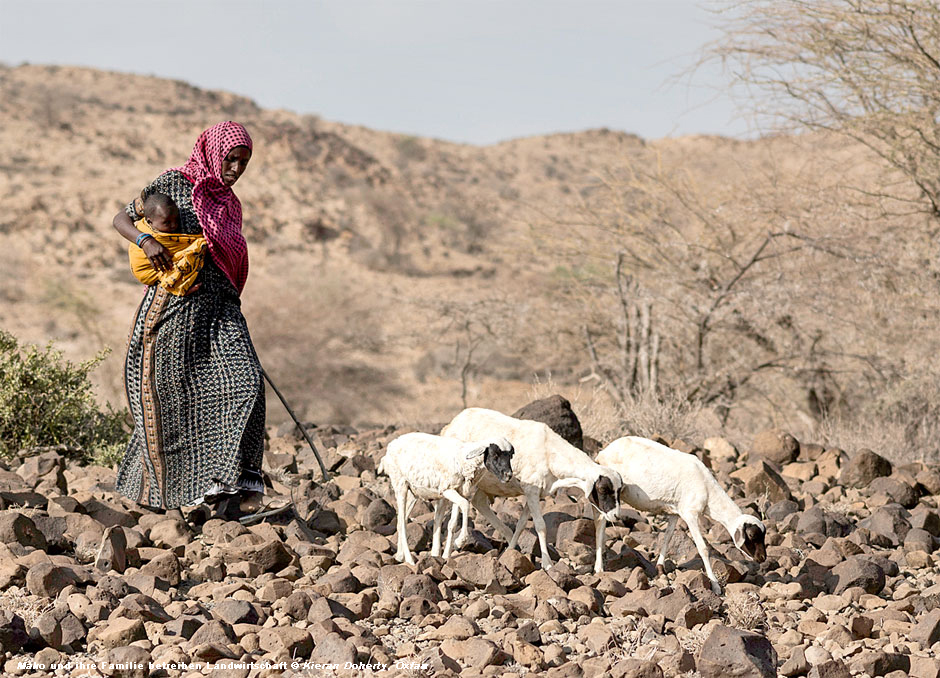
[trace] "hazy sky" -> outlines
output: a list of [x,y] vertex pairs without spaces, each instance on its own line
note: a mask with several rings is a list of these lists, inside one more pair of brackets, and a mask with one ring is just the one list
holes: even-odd
[[73,64],[181,79],[201,87],[228,90],[254,98],[262,106],[319,114],[328,119],[380,129],[475,143],[489,143],[513,137],[605,126],[654,138],[692,133],[745,134],[746,126],[716,89],[723,81],[716,69],[699,72],[694,86],[668,83],[695,61],[699,47],[716,36],[703,0],[148,0],[0,0],[0,62]]

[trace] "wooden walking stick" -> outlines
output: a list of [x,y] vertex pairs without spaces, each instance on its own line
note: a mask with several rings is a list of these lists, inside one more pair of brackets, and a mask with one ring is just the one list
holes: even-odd
[[319,464],[322,473],[323,479],[326,483],[330,480],[330,476],[321,456],[309,435],[290,406],[281,392],[274,383],[266,371],[262,367],[262,374],[274,391],[280,400],[314,453]]

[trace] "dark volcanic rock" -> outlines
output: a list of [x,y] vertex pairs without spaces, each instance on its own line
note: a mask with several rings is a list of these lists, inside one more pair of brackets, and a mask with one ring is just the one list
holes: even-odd
[[910,509],[917,505],[918,501],[918,497],[913,487],[907,483],[894,477],[887,477],[883,476],[873,479],[868,486],[868,492],[872,495],[878,493],[886,495],[894,502],[901,505],[905,508]]
[[531,402],[515,412],[512,416],[518,419],[533,420],[547,424],[552,430],[578,449],[583,449],[583,433],[579,420],[571,408],[570,402],[558,394],[549,397]]
[[760,433],[755,437],[751,447],[752,453],[777,464],[786,464],[796,460],[800,450],[800,443],[791,435],[781,429],[774,428]]
[[940,639],[940,609],[934,609],[921,617],[910,634],[910,638],[915,641],[920,643],[922,647],[928,648]]
[[858,524],[867,529],[874,535],[880,535],[890,542],[892,546],[899,546],[903,541],[911,527],[909,520],[910,514],[901,506],[897,504],[888,504],[874,510],[870,516]]
[[384,499],[378,498],[371,502],[362,513],[361,524],[367,529],[372,530],[393,524],[396,519],[396,513],[394,508],[387,502]]
[[864,556],[854,556],[835,566],[832,570],[829,579],[830,590],[835,594],[840,594],[850,587],[861,587],[869,594],[877,594],[884,588],[886,580],[885,573],[881,566]]
[[106,528],[94,564],[95,568],[103,572],[113,570],[119,573],[123,573],[127,566],[127,539],[122,526]]
[[29,638],[23,618],[16,614],[8,610],[0,610],[0,652],[4,652],[17,653],[25,645]]
[[775,523],[780,523],[790,515],[799,511],[799,506],[795,501],[787,500],[782,500],[770,506],[765,513],[766,518]]
[[8,544],[15,543],[46,551],[47,545],[45,537],[30,518],[16,511],[5,511],[0,514],[0,542]]
[[233,626],[240,623],[255,624],[259,622],[259,615],[252,604],[244,600],[226,599],[215,605],[212,609],[212,615]]
[[732,675],[738,678],[776,678],[776,668],[777,656],[770,642],[763,636],[722,625],[718,625],[709,635],[699,654],[696,664],[697,671],[705,678],[727,678]]
[[872,451],[863,449],[850,459],[847,465],[843,467],[840,478],[842,484],[849,487],[862,488],[870,484],[875,478],[890,475],[892,471],[892,465],[888,460]]
[[258,564],[263,572],[275,572],[289,565],[295,555],[282,542],[273,540],[257,546],[231,547],[227,548],[225,552],[226,561],[233,561],[244,560]]
[[502,593],[519,587],[519,582],[493,555],[473,554],[461,554],[451,560],[450,565],[461,579],[487,592],[494,593]]
[[851,673],[848,667],[840,660],[831,660],[818,664],[811,668],[807,678],[851,678]]
[[26,575],[26,584],[29,591],[34,595],[52,598],[56,597],[65,586],[83,583],[83,578],[77,574],[76,570],[70,567],[58,566],[50,562],[41,562],[29,568]]

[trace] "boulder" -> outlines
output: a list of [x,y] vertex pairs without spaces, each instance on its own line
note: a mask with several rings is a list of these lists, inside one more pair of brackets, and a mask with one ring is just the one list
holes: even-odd
[[788,464],[796,459],[800,450],[800,444],[792,435],[778,428],[761,431],[755,437],[751,446],[751,453],[779,465]]
[[83,579],[72,567],[56,565],[49,561],[44,561],[31,566],[26,573],[26,586],[33,595],[50,598],[54,598],[67,586],[82,583]]
[[412,596],[402,600],[399,609],[398,615],[403,619],[419,619],[438,610],[437,606],[429,600],[420,596]]
[[276,628],[262,628],[258,634],[259,646],[265,651],[276,655],[285,654],[290,658],[298,658],[305,659],[309,658],[314,646],[313,639],[308,631],[291,626],[285,626]]
[[337,664],[341,667],[349,663],[355,663],[357,659],[357,646],[351,639],[344,639],[340,633],[331,632],[317,639],[311,658],[311,662],[326,664]]
[[118,526],[114,527],[108,527],[102,537],[100,546],[94,562],[94,568],[102,572],[113,570],[119,573],[123,573],[127,566],[127,540],[123,527]]
[[19,652],[29,639],[23,618],[9,610],[4,609],[0,611],[0,652],[15,654]]
[[841,471],[840,482],[847,487],[862,488],[867,486],[876,478],[890,475],[892,471],[892,465],[887,459],[868,449],[862,449],[855,456],[851,457]]
[[909,521],[910,515],[903,507],[897,504],[887,504],[872,511],[871,516],[859,522],[859,527],[863,527],[869,530],[872,535],[879,535],[889,542],[893,546],[898,546],[902,544],[911,526]]
[[257,624],[259,621],[259,616],[257,611],[251,603],[247,601],[228,598],[216,604],[211,611],[215,617],[233,626],[240,623],[251,624]]
[[785,480],[764,460],[737,470],[730,474],[731,477],[743,483],[746,497],[759,497],[766,494],[769,500],[774,503],[786,500],[792,501],[793,497]]
[[912,528],[921,529],[925,530],[934,537],[940,537],[940,515],[936,510],[921,506],[916,508],[911,512],[910,523]]
[[150,596],[140,593],[133,593],[124,597],[112,616],[122,616],[133,619],[140,619],[141,621],[163,623],[170,621],[171,617],[160,603]]
[[868,495],[883,494],[889,498],[892,502],[899,504],[909,510],[918,504],[918,496],[913,487],[909,484],[895,477],[881,476],[872,480],[867,487]]
[[776,668],[777,656],[772,644],[762,635],[741,630],[718,624],[710,633],[700,652],[696,662],[696,668],[703,678],[727,678],[731,676],[738,678],[776,678],[777,674]]
[[894,652],[888,652],[881,650],[870,650],[866,649],[852,656],[849,662],[849,669],[856,674],[864,673],[870,676],[885,676],[899,670],[906,674],[910,667],[910,656]]
[[837,565],[832,569],[827,582],[832,593],[838,595],[850,588],[860,587],[870,594],[878,594],[884,589],[886,578],[885,572],[881,566],[864,556],[854,556]]
[[11,544],[18,544],[45,551],[48,547],[45,537],[30,518],[16,511],[2,511],[0,515],[0,543]]
[[413,574],[407,576],[404,581],[401,588],[400,594],[403,599],[415,596],[420,596],[434,603],[441,601],[441,594],[436,582],[430,576],[423,574]]
[[360,519],[361,524],[368,530],[373,530],[393,524],[396,519],[396,513],[394,508],[382,498],[377,498],[370,503],[362,512]]
[[493,555],[483,554],[461,554],[452,559],[449,564],[453,569],[459,578],[489,593],[503,593],[519,587],[519,581]]
[[937,608],[918,618],[915,628],[910,632],[910,639],[918,643],[925,649],[930,647],[935,643],[940,641],[940,608]]
[[555,394],[546,398],[534,401],[517,410],[512,416],[518,419],[533,420],[547,424],[552,430],[578,449],[583,449],[583,432],[579,421],[572,409],[569,401],[559,395]]
[[612,675],[616,675],[622,678],[663,678],[664,672],[662,668],[656,663],[652,661],[633,657],[629,657],[616,663],[613,668]]
[[203,624],[190,638],[189,645],[193,647],[205,644],[226,645],[237,641],[232,626],[218,619],[214,619]]
[[136,646],[114,647],[107,654],[104,662],[101,667],[103,672],[112,678],[148,678],[150,674],[149,664],[151,660],[151,654],[146,649]]
[[808,678],[851,678],[851,673],[849,669],[842,660],[834,659],[816,665],[811,668],[808,674]]
[[293,552],[280,541],[271,540],[259,545],[251,545],[239,547],[228,547],[224,552],[223,556],[227,562],[239,561],[241,560],[255,563],[261,568],[262,572],[277,572],[291,563],[294,557]]
[[96,639],[107,649],[129,646],[134,641],[147,639],[144,623],[138,619],[131,619],[119,617],[108,621],[104,627],[94,629]]
[[469,668],[481,672],[485,667],[500,663],[506,656],[494,642],[483,638],[473,638],[466,640],[445,640],[440,646],[445,655],[465,665]]

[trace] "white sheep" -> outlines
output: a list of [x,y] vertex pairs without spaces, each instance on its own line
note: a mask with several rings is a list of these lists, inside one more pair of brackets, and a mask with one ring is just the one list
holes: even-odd
[[[661,572],[670,542],[679,517],[685,521],[715,592],[720,594],[721,588],[711,566],[699,521],[703,514],[722,524],[732,537],[736,547],[755,562],[763,562],[766,556],[764,541],[766,530],[761,521],[743,512],[719,485],[714,476],[698,458],[644,438],[629,436],[615,440],[597,454],[597,462],[616,469],[623,479],[621,498],[624,503],[646,512],[670,514],[657,565]],[[605,515],[596,518],[597,532],[595,573],[603,570],[604,533],[606,526]]]
[[[436,501],[431,555],[440,556],[440,529],[445,509],[444,498],[465,509],[465,513],[460,538],[465,542],[468,536],[468,523],[466,513],[469,509],[468,497],[473,496],[476,486],[487,470],[503,480],[510,480],[512,473],[510,462],[513,452],[513,446],[505,439],[492,437],[480,442],[463,442],[426,433],[413,432],[402,435],[391,442],[379,466],[379,471],[388,474],[396,497],[397,509],[397,531],[398,545],[395,559],[411,564],[415,562],[407,542],[406,520],[418,498]],[[443,557],[449,557],[456,520],[456,513],[448,524],[448,534]]]
[[[489,436],[504,436],[516,448],[512,461],[513,479],[508,482],[487,476],[482,479],[471,501],[476,510],[487,519],[508,542],[508,548],[514,549],[531,514],[537,532],[541,554],[541,566],[547,569],[552,563],[548,550],[545,525],[540,504],[541,498],[562,488],[573,487],[581,489],[597,515],[604,515],[613,520],[619,513],[619,495],[621,480],[616,471],[599,465],[586,454],[569,443],[542,422],[516,419],[496,411],[479,408],[468,408],[457,415],[442,431],[441,435],[467,441]],[[520,496],[526,497],[522,512],[514,532],[501,522],[490,508],[491,498],[499,496]],[[461,507],[455,504],[452,510],[451,524],[455,523],[456,516]]]

